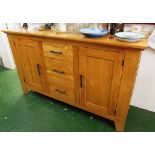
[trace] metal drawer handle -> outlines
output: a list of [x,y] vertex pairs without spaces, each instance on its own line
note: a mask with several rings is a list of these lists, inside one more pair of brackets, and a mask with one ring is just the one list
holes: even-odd
[[66,92],[64,91],[58,90],[60,89],[56,89],[54,90],[62,94],[66,94]]
[[65,72],[63,71],[61,71],[54,69],[51,71],[61,74],[65,74]]
[[55,54],[64,54],[62,52],[54,51],[48,51]]

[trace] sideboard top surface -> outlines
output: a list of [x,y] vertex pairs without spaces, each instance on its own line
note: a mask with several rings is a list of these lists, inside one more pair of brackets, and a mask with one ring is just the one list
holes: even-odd
[[71,41],[76,41],[88,43],[93,43],[103,45],[108,45],[122,47],[127,47],[132,48],[141,49],[141,50],[146,48],[147,46],[148,41],[148,37],[146,37],[140,41],[136,42],[126,42],[120,41],[115,38],[110,39],[108,35],[107,35],[100,38],[88,38],[81,34],[75,33],[58,33],[50,31],[36,31],[18,30],[2,30],[2,32],[4,32],[8,34],[23,35],[30,36],[43,37],[48,38],[63,39]]

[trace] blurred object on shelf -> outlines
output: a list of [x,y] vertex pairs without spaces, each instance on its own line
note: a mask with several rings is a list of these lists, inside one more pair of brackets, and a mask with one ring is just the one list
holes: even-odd
[[23,27],[26,31],[28,28],[28,24],[27,23],[23,23]]
[[53,23],[53,25],[51,27],[51,31],[55,32],[59,31],[57,29],[57,24]]
[[124,30],[124,23],[109,23],[108,25],[107,23],[107,28],[110,32],[111,35],[113,35],[117,32],[123,32]]
[[73,34],[74,30],[74,25],[70,23],[68,23],[67,26],[67,32],[72,32]]
[[42,25],[44,24],[36,23],[28,23],[28,31],[38,31],[40,29],[41,25]]
[[114,38],[114,35],[116,31],[116,23],[110,23],[109,26],[109,33],[110,31],[109,36],[110,38]]
[[67,23],[67,32],[75,33],[79,33],[79,31],[81,28],[88,27],[88,24],[76,23]]
[[22,28],[23,24],[19,23],[6,23],[6,27],[7,29],[16,30],[20,30]]
[[134,32],[141,32],[142,28],[142,25],[132,25],[131,27],[131,31]]
[[67,31],[66,24],[64,23],[61,23],[57,24],[57,25],[59,33],[60,32],[66,32]]
[[89,26],[89,28],[98,28],[98,23],[90,23]]
[[45,29],[51,29],[51,27],[55,24],[51,23],[45,23]]
[[142,25],[142,32],[146,33],[150,35],[152,32],[153,34],[153,32],[155,29],[155,25],[143,24]]
[[108,23],[99,23],[98,26],[99,29],[108,29]]
[[155,25],[149,24],[125,24],[124,29],[124,31],[138,32],[142,32],[146,35],[150,35],[153,31],[154,29],[155,31]]
[[45,29],[45,24],[41,24],[39,28],[39,31],[44,31]]
[[124,23],[116,23],[116,32],[123,32],[124,30]]
[[34,31],[35,29],[33,23],[28,23],[28,30],[30,31]]
[[78,23],[74,24],[73,25],[73,29],[74,33],[79,33],[80,28],[80,24]]
[[[107,29],[108,25],[107,23],[67,23],[65,24],[66,26],[66,31],[63,31],[62,32],[75,33],[80,33],[80,29],[85,28],[92,28],[103,29]],[[62,24],[63,24],[64,27],[64,24],[65,23],[54,23],[54,24],[51,28],[51,30],[56,32],[60,32],[62,31],[59,29],[61,27],[58,27]],[[63,29],[65,30],[65,28]]]
[[66,26],[66,31],[70,33],[79,33],[80,28],[83,28],[84,25],[80,23],[67,23]]
[[80,28],[78,29],[84,28],[88,28],[89,27],[89,23],[80,23],[79,26]]

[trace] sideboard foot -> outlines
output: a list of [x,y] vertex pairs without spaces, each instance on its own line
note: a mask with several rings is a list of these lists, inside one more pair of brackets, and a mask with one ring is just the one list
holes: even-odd
[[117,132],[123,132],[124,130],[124,128],[125,126],[119,123],[115,122],[114,125],[115,123],[115,127]]

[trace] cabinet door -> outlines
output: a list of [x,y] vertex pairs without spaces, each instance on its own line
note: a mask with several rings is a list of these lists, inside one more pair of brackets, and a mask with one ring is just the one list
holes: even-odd
[[79,50],[79,64],[80,92],[80,103],[87,108],[87,107],[93,111],[97,111],[104,114],[109,115],[114,115],[115,110],[117,102],[118,95],[122,69],[122,63],[124,58],[124,54],[115,52],[101,50],[99,49],[93,49],[80,47]]
[[35,91],[42,92],[43,90],[43,80],[42,67],[40,54],[38,42],[36,41],[25,39],[21,39],[19,40],[18,41],[18,46],[20,57],[21,64],[25,75],[25,79],[27,87]]

